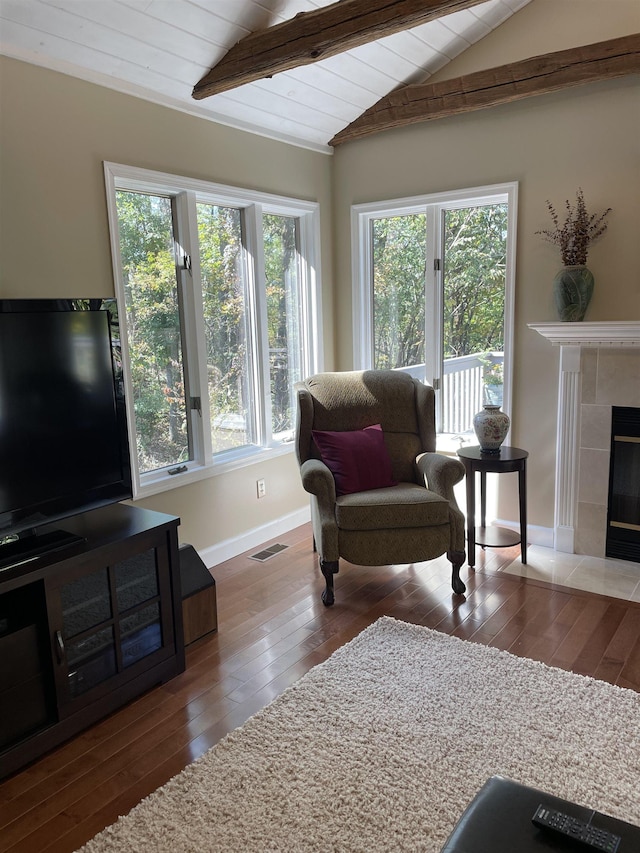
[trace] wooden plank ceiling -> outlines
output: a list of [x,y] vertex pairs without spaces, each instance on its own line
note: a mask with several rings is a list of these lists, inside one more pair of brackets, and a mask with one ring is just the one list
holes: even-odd
[[310,64],[429,22],[444,16],[479,4],[482,0],[340,0],[324,8],[300,14],[278,25],[248,35],[233,47],[194,87],[193,97],[199,99],[297,67]]
[[480,109],[591,82],[640,73],[640,33],[629,36],[544,55],[433,84],[409,85],[390,93],[329,141],[334,146],[384,130]]
[[[393,90],[332,138],[329,144],[334,146],[385,130],[505,103],[567,87],[640,72],[640,34],[534,57],[434,84],[409,84]],[[250,34],[233,47],[194,87],[193,98],[200,99],[334,55],[477,4],[478,0],[339,0],[322,9],[301,14],[279,25]]]
[[[457,11],[305,65],[247,83],[200,100],[192,98],[193,87],[247,35],[269,31],[303,13],[320,12],[336,0],[0,0],[0,51],[5,55],[49,68],[199,117],[328,153],[332,152],[328,141],[384,96],[405,83],[422,82],[501,25],[531,0],[496,0],[460,5]],[[405,0],[388,0],[388,6],[405,7]]]
[[3,0],[0,4],[1,52],[7,55],[66,73],[205,118],[319,150],[394,127],[552,91],[561,87],[638,72],[638,35],[534,58],[431,85],[427,79],[475,42],[490,33],[531,0],[291,0],[52,0]]

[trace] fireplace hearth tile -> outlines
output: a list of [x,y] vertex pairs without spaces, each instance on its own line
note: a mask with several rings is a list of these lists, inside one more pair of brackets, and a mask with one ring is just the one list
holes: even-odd
[[602,559],[591,556],[583,556],[578,564],[586,570],[603,572],[613,577],[622,576],[635,580],[635,582],[640,582],[640,563],[608,557]]
[[569,585],[587,591],[628,600],[635,592],[640,582],[640,571],[634,574],[628,573],[627,561],[614,561],[608,558],[603,560],[591,557],[585,557],[581,563],[567,579]]
[[621,599],[640,602],[640,565],[627,561],[558,552],[551,548],[531,544],[527,551],[527,565],[522,565],[519,557],[502,570],[505,574],[509,574]]
[[578,566],[584,557],[580,555],[566,553],[542,546],[529,545],[527,549],[527,564],[523,565],[519,556],[504,569],[505,573],[564,585],[567,579]]

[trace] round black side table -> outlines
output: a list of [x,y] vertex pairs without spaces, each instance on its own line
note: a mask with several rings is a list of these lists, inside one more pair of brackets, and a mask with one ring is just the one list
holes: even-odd
[[[529,453],[517,447],[501,446],[499,453],[483,453],[478,445],[459,449],[457,454],[465,466],[466,478],[468,563],[472,568],[475,564],[475,544],[485,547],[509,547],[520,543],[522,564],[526,564],[526,463]],[[519,489],[519,504],[520,534],[512,530],[498,526],[486,527],[486,472],[502,473],[518,471]],[[480,488],[481,504],[480,527],[475,527],[475,473],[480,472]]]

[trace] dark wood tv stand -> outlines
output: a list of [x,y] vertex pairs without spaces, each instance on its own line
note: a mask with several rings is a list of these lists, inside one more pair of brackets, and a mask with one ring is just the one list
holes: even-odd
[[82,542],[0,571],[0,778],[7,776],[158,683],[164,682],[185,669],[177,530],[179,518],[118,503],[67,519],[57,525],[81,537]]

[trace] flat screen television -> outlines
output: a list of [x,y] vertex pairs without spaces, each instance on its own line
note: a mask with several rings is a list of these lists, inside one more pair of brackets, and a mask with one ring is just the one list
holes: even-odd
[[62,529],[43,527],[78,513],[133,497],[123,383],[118,373],[112,340],[110,316],[108,310],[78,310],[78,306],[100,305],[102,300],[0,300],[0,567],[14,564],[41,552],[63,546],[74,538]]

